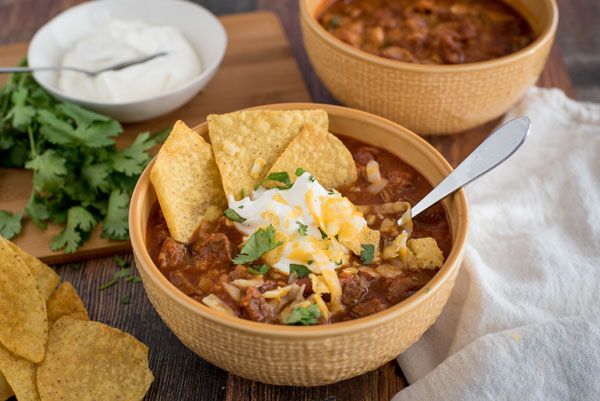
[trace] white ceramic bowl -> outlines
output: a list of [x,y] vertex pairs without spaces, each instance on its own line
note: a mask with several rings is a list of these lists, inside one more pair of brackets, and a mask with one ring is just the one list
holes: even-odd
[[202,73],[184,85],[158,96],[130,102],[114,102],[92,101],[70,96],[60,91],[57,84],[59,74],[55,72],[36,72],[32,75],[40,85],[58,99],[75,103],[83,107],[112,117],[122,122],[130,122],[146,120],[173,111],[187,102],[207,84],[215,73],[225,53],[227,42],[226,33],[222,25],[214,15],[204,8],[191,2],[180,0],[97,0],[73,7],[61,13],[46,24],[34,35],[28,50],[28,62],[31,67],[60,65],[65,52],[69,50],[77,40],[90,31],[96,21],[101,21],[108,16],[126,19],[139,19],[153,25],[170,25],[179,30],[194,48],[202,65]]

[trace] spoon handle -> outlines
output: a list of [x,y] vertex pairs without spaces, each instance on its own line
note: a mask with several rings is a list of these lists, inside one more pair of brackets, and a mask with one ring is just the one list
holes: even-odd
[[518,117],[508,122],[493,133],[483,142],[450,174],[412,208],[412,217],[414,217],[437,202],[498,166],[512,155],[524,142],[530,130],[531,123],[528,117]]

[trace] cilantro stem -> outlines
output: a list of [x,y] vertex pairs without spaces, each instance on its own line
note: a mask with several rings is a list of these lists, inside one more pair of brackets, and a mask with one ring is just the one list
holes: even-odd
[[30,149],[31,157],[32,159],[36,157],[37,155],[36,147],[35,146],[35,142],[33,134],[31,127],[29,124],[27,128],[30,145]]
[[117,279],[113,279],[107,283],[101,286],[100,286],[98,290],[101,291],[117,283]]

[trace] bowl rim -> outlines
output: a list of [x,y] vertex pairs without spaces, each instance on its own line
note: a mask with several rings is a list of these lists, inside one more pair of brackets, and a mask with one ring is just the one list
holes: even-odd
[[[143,269],[155,286],[162,288],[164,294],[194,314],[239,331],[265,336],[273,336],[291,339],[301,339],[326,337],[351,333],[378,325],[395,318],[420,304],[442,287],[444,281],[458,269],[465,248],[469,221],[468,207],[465,192],[461,189],[451,196],[456,202],[458,213],[457,233],[452,249],[440,271],[420,290],[405,300],[387,309],[369,316],[333,324],[303,327],[261,323],[219,313],[196,301],[179,290],[161,273],[150,257],[145,245],[145,233],[141,231],[142,223],[141,209],[144,199],[151,185],[149,177],[155,158],[145,168],[137,183],[131,198],[129,217],[130,234],[133,252],[136,257],[136,265],[138,269]],[[424,147],[427,153],[435,159],[447,175],[452,171],[452,167],[438,151],[422,138],[398,124],[379,116],[359,110],[334,105],[304,102],[306,103],[282,103],[259,106],[245,109],[261,109],[282,110],[322,108],[329,113],[364,120],[386,126],[405,135],[418,146]],[[194,127],[195,132],[207,125],[206,121]]]
[[[461,64],[452,64],[436,65],[411,63],[389,59],[373,55],[364,51],[355,48],[336,38],[317,22],[316,16],[309,13],[307,4],[309,0],[300,0],[300,12],[301,18],[319,37],[340,50],[348,56],[387,68],[405,69],[425,73],[458,72],[465,72],[474,71],[506,65],[527,57],[535,53],[545,46],[547,42],[552,40],[558,24],[558,8],[555,0],[541,0],[549,6],[550,14],[549,23],[546,23],[542,31],[534,41],[525,47],[513,53],[500,57],[484,61]],[[327,0],[321,0],[321,5],[322,3]]]
[[[202,12],[210,19],[216,22],[216,31],[212,34],[220,34],[223,38],[223,46],[218,49],[218,55],[214,58],[206,65],[202,65],[203,71],[191,80],[162,94],[150,97],[122,102],[116,102],[92,100],[70,95],[63,92],[56,87],[45,83],[36,76],[45,71],[39,71],[33,72],[32,75],[38,84],[53,95],[62,97],[68,101],[74,103],[106,107],[125,106],[133,106],[164,99],[192,88],[203,80],[212,76],[221,63],[226,51],[228,43],[228,38],[226,30],[218,17],[202,5],[192,2],[184,0],[168,0],[174,3],[178,3],[186,7],[194,8],[198,9]],[[31,59],[30,54],[31,49],[37,38],[41,37],[42,33],[50,29],[51,24],[56,23],[56,19],[63,17],[69,14],[88,7],[98,7],[97,4],[108,3],[119,3],[123,0],[97,0],[83,3],[70,7],[56,15],[36,31],[28,45],[27,60]],[[199,58],[198,51],[188,39],[184,37]],[[178,28],[173,26],[180,32]]]

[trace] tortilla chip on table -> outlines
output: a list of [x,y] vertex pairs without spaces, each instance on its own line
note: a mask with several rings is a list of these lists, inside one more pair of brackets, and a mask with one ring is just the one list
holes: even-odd
[[47,299],[51,296],[60,282],[60,278],[51,267],[45,264],[35,257],[27,253],[10,241],[7,240],[0,236],[0,241],[13,250],[23,261],[27,266],[33,275],[44,298]]
[[41,400],[46,401],[60,400],[65,401],[86,401],[109,400],[138,401],[143,398],[153,380],[152,372],[148,368],[148,347],[130,335],[119,330],[98,322],[78,320],[64,315],[54,323],[50,331],[46,356],[37,371],[37,384]]
[[40,290],[34,277],[24,262],[12,248],[6,245],[6,241],[0,241],[0,306],[2,310],[0,314],[0,343],[17,355],[37,363],[44,358],[45,348],[48,332],[46,302]]

